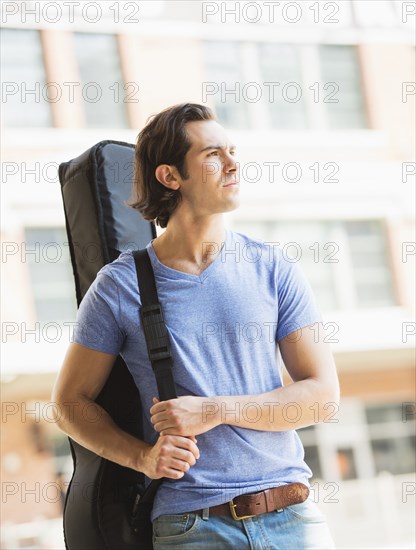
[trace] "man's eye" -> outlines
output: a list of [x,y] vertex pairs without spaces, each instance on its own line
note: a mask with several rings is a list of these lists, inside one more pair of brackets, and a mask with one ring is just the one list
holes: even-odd
[[214,151],[210,153],[209,156],[214,156],[218,155],[218,151]]
[[230,155],[234,156],[236,153],[236,151],[235,150],[231,150],[230,153]]

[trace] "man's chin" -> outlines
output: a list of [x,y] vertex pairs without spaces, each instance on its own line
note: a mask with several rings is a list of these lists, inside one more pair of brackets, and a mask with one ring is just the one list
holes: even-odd
[[228,212],[236,210],[238,208],[239,208],[241,202],[240,197],[235,197],[234,199],[227,201],[227,204],[226,204],[224,209],[223,212]]

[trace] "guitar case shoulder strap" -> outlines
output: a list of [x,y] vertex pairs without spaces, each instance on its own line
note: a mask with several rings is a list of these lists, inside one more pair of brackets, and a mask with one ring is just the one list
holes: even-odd
[[[177,398],[172,368],[173,364],[168,333],[163,316],[163,311],[158,296],[154,274],[149,255],[146,249],[133,251],[141,302],[140,316],[145,336],[148,353],[156,380],[160,401]],[[144,530],[143,538],[145,538],[146,528],[150,531],[149,517],[156,492],[164,479],[152,480],[142,495],[138,493],[132,511],[132,527],[137,531]]]
[[156,379],[160,400],[164,401],[177,397],[173,376],[172,365],[172,358],[169,337],[165,323],[162,308],[159,302],[154,274],[149,255],[146,249],[133,252],[141,300],[141,304],[140,315],[146,341],[148,353]]

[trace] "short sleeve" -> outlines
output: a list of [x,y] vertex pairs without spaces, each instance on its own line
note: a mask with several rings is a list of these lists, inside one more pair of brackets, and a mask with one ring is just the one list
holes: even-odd
[[298,264],[285,258],[280,250],[278,268],[277,280],[278,294],[278,316],[277,339],[278,342],[287,335],[301,328],[318,322],[322,322],[322,315],[317,305],[310,285]]
[[82,300],[77,314],[75,327],[73,337],[73,341],[81,345],[97,351],[115,355],[119,354],[124,342],[125,334],[121,326],[119,295],[118,288],[112,277],[103,273],[99,273]]

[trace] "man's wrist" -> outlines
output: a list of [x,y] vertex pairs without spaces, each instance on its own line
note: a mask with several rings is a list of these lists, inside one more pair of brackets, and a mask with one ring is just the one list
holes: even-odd
[[211,429],[223,424],[221,409],[222,397],[216,396],[218,397],[203,398],[202,411],[203,423],[208,423]]
[[146,473],[147,468],[148,456],[152,446],[137,438],[135,442],[135,447],[131,455],[131,463],[127,466],[139,472]]

